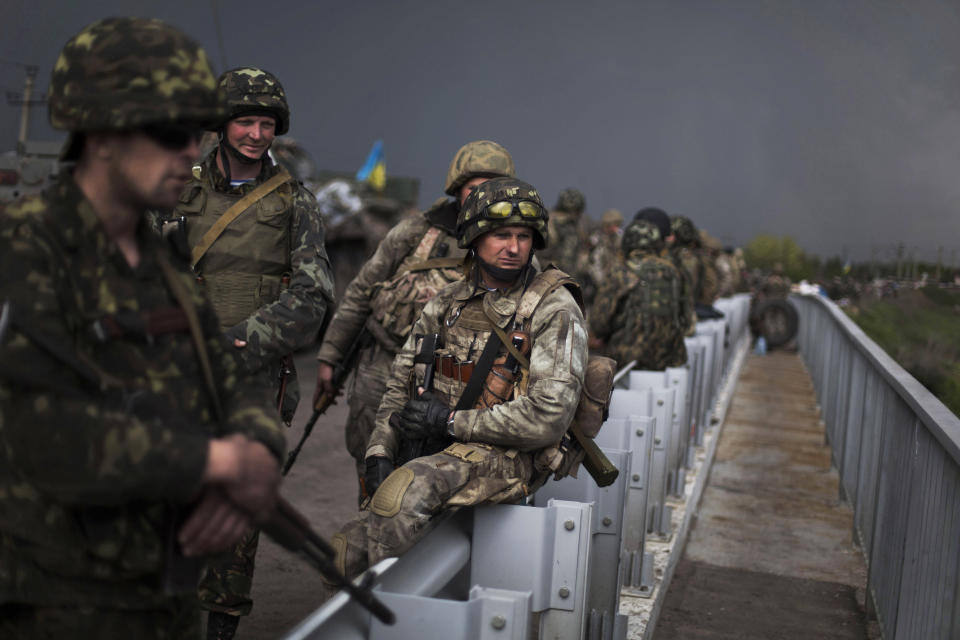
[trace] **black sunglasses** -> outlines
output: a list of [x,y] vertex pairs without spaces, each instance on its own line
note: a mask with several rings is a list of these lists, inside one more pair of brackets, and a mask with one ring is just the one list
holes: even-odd
[[138,130],[164,149],[172,151],[179,151],[184,149],[192,143],[199,143],[204,133],[204,128],[199,125],[191,123],[164,123],[143,125]]

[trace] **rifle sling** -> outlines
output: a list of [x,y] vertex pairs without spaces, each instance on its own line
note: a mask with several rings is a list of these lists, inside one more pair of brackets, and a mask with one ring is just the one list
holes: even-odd
[[257,187],[231,206],[227,211],[223,213],[193,248],[191,254],[191,266],[195,268],[205,254],[224,231],[237,217],[258,201],[271,193],[292,178],[290,174],[282,169],[279,173]]
[[448,257],[439,257],[421,261],[413,264],[406,268],[400,273],[407,273],[435,269],[460,268],[463,264],[464,258]]
[[454,410],[456,411],[472,409],[483,388],[488,373],[491,369],[499,351],[499,347],[502,343],[499,335],[495,332],[490,335],[466,387],[460,397]]
[[165,254],[161,251],[157,255],[159,264],[172,294],[185,313],[205,382],[217,421],[223,423],[224,415],[215,383],[206,343],[205,343],[197,311],[189,293]]

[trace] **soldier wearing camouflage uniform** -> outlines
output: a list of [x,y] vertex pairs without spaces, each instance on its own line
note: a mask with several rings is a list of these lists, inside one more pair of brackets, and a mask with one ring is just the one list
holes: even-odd
[[[532,253],[547,243],[547,214],[534,187],[513,178],[495,178],[477,188],[465,201],[456,227],[459,246],[472,252],[469,276],[444,288],[425,307],[395,361],[367,453],[371,471],[367,481],[369,486],[379,485],[366,511],[332,538],[340,566],[351,576],[384,558],[403,554],[442,520],[441,515],[462,506],[520,501],[561,466],[564,456],[559,447],[578,405],[587,358],[586,333],[581,309],[566,287],[574,281],[554,268],[538,274],[532,264]],[[528,366],[507,398],[486,408],[455,408],[473,374],[491,378],[473,367],[493,334],[493,323],[506,332],[523,331],[530,343]],[[420,393],[425,367],[413,361],[422,344],[417,336],[439,333],[441,346],[435,353],[438,366],[432,389]],[[449,437],[446,449],[405,462],[398,457],[402,441],[432,440]],[[497,361],[503,363],[508,351],[500,340]]]
[[606,354],[623,366],[636,359],[636,369],[657,371],[683,365],[687,358],[684,340],[680,276],[670,260],[661,255],[664,245],[659,229],[654,223],[640,219],[631,223],[624,232],[622,243],[624,265],[601,285],[590,319],[591,337],[605,346]]
[[601,216],[600,227],[591,237],[590,243],[591,249],[589,263],[589,272],[592,279],[595,283],[602,283],[615,267],[619,259],[622,230],[624,219],[622,213],[615,209],[609,209]]
[[[700,236],[693,222],[687,217],[678,215],[671,218],[671,225],[675,238],[675,243],[671,253],[675,265],[682,266],[689,279],[694,305],[700,305],[705,298],[704,293],[704,281],[706,269],[705,265],[699,254]],[[691,335],[695,328],[696,318],[695,314],[689,326],[687,335]]]
[[468,143],[459,149],[452,160],[446,178],[445,191],[452,199],[441,199],[421,215],[406,219],[392,229],[347,288],[325,335],[317,357],[319,361],[317,392],[332,391],[333,368],[343,365],[344,356],[358,339],[364,341],[347,394],[350,409],[345,428],[347,449],[357,462],[357,471],[363,496],[364,459],[369,439],[374,427],[377,409],[384,393],[394,357],[406,340],[424,305],[444,286],[463,277],[461,264],[467,251],[457,246],[455,231],[461,204],[472,188],[495,176],[514,176],[514,163],[508,151],[496,142],[481,140]]
[[[263,386],[272,389],[284,421],[290,424],[299,400],[299,388],[291,356],[298,349],[313,344],[333,297],[333,279],[324,244],[324,227],[315,197],[271,160],[267,153],[275,137],[289,131],[290,114],[283,87],[271,73],[250,67],[232,69],[221,75],[218,84],[224,95],[227,117],[216,126],[220,144],[193,169],[193,178],[182,194],[173,218],[184,217],[194,271],[209,294],[223,330],[241,358],[245,372],[258,376]],[[210,563],[199,590],[202,606],[210,611],[209,638],[232,638],[239,616],[248,615],[252,607],[250,592],[259,531],[253,529],[234,550]]]
[[275,502],[284,443],[276,410],[264,391],[243,373],[237,355],[226,347],[213,309],[187,266],[147,227],[147,210],[172,208],[190,175],[203,126],[223,117],[215,80],[204,51],[180,32],[157,20],[113,18],[91,24],[67,43],[55,65],[50,84],[49,113],[52,127],[71,131],[62,155],[77,164],[43,194],[22,199],[0,211],[0,305],[8,301],[0,326],[0,638],[199,638],[200,619],[195,592],[197,573],[178,571],[176,559],[230,548],[251,522],[269,516]]
[[690,336],[694,334],[697,317],[695,307],[694,283],[681,257],[675,249],[678,245],[678,240],[673,228],[670,217],[663,210],[656,207],[647,207],[637,212],[635,220],[643,219],[653,223],[657,226],[664,241],[664,247],[659,254],[669,259],[673,264],[680,276],[681,308],[681,317],[685,335]]
[[553,264],[565,272],[577,276],[581,249],[585,245],[583,235],[581,231],[581,219],[585,206],[585,198],[579,190],[572,188],[566,188],[559,193],[555,207],[550,213],[549,230],[549,235],[552,240],[550,247],[537,257],[543,265]]

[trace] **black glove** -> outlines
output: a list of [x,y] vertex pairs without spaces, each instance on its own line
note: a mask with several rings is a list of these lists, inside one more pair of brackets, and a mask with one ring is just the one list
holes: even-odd
[[430,391],[424,391],[420,396],[409,400],[399,414],[393,414],[397,418],[391,422],[398,429],[405,440],[418,440],[441,437],[446,433],[447,423],[451,410],[445,403],[440,400]]
[[394,470],[394,465],[388,458],[380,456],[373,456],[365,459],[364,485],[366,496],[372,497],[376,490],[382,483]]

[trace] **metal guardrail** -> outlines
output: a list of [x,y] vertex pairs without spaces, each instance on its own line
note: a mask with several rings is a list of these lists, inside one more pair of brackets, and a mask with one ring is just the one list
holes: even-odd
[[799,347],[812,378],[841,483],[841,496],[853,504],[855,534],[868,565],[867,598],[868,612],[876,616],[886,639],[960,639],[960,419],[876,344],[832,302],[819,296],[791,296],[790,300],[799,312]]
[[341,592],[284,636],[286,640],[350,639],[365,640],[411,640],[427,637],[514,639],[537,637],[558,639],[623,640],[627,633],[627,619],[619,613],[620,594],[650,599],[655,587],[653,555],[645,550],[647,535],[662,539],[672,536],[669,496],[683,497],[684,476],[711,422],[715,398],[732,351],[745,334],[749,295],[716,302],[727,318],[698,324],[697,335],[687,339],[688,365],[659,372],[631,371],[614,394],[609,417],[596,442],[622,471],[614,485],[600,489],[586,472],[544,485],[527,505],[493,505],[461,510],[429,534],[401,558],[385,560],[376,567],[376,596],[399,613],[396,627],[384,627]]

